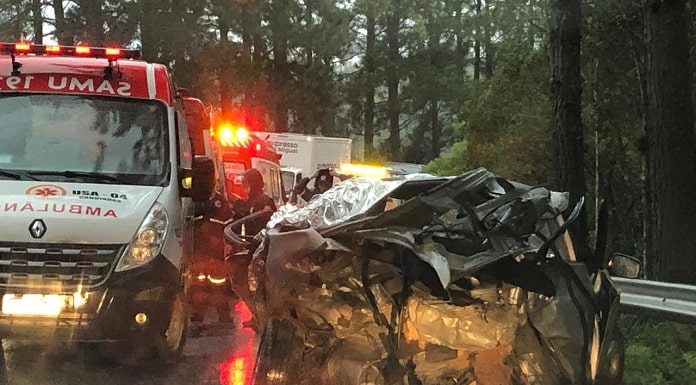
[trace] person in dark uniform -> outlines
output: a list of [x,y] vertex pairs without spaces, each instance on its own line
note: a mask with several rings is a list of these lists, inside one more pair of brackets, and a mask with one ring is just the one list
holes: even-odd
[[[293,195],[300,197],[306,202],[316,195],[322,194],[333,187],[333,181],[334,173],[328,169],[319,169],[312,176],[303,178],[295,187],[293,191]],[[312,179],[315,180],[313,189],[309,189],[307,186]]]
[[255,169],[249,169],[244,172],[242,179],[243,187],[246,191],[248,195],[248,199],[244,200],[239,200],[233,204],[234,218],[238,219],[248,215],[262,211],[265,209],[271,209],[268,214],[245,223],[245,236],[252,236],[258,234],[266,225],[277,208],[273,199],[264,192],[264,182],[263,177],[259,171]]
[[229,302],[233,293],[228,278],[232,267],[225,261],[224,227],[230,220],[233,213],[223,193],[216,191],[213,197],[208,201],[197,204],[196,211],[198,215],[195,219],[194,224],[195,241],[194,246],[194,259],[191,270],[194,276],[194,285],[191,291],[191,304],[193,308],[192,322],[202,322],[208,305],[213,305],[217,310],[219,322],[231,322]]
[[[269,212],[258,217],[244,222],[244,237],[253,237],[263,230],[273,214],[277,209],[276,205],[273,199],[264,192],[264,181],[260,172],[255,169],[248,169],[242,176],[242,184],[249,197],[245,200],[240,199],[232,205],[234,221],[269,208]],[[231,279],[233,289],[240,298],[249,298],[250,294],[248,284],[248,269],[252,259],[252,255],[244,255],[242,254],[230,259],[231,271]],[[232,230],[237,234],[242,234],[241,226]],[[237,250],[233,250],[230,254],[234,254]]]

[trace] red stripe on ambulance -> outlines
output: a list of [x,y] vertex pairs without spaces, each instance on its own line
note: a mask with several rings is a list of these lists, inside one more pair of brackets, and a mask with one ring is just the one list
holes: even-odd
[[37,74],[35,75],[27,75],[4,77],[0,77],[0,91],[25,92],[41,92],[60,93],[83,94],[126,97],[138,97],[143,98],[147,97],[147,93],[146,89],[130,82],[125,80],[108,80],[101,77],[73,75],[47,74]]

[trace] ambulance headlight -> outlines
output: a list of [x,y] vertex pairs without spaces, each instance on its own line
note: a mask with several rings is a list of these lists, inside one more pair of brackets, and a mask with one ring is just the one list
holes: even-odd
[[163,246],[169,225],[168,216],[164,207],[160,203],[155,203],[142,223],[138,231],[122,256],[116,268],[116,271],[123,271],[142,266],[150,261],[159,254]]

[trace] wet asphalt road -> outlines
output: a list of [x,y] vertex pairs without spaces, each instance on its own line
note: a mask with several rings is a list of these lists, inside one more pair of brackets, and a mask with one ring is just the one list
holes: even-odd
[[90,363],[84,352],[64,344],[47,345],[18,341],[4,341],[5,361],[5,375],[0,374],[0,384],[19,385],[127,385],[245,385],[253,366],[256,344],[255,333],[250,329],[242,327],[240,313],[234,312],[234,324],[222,326],[214,323],[213,317],[208,317],[204,326],[191,326],[188,339],[181,361],[177,364],[166,368],[144,368],[137,370],[129,370],[117,367],[110,367]]

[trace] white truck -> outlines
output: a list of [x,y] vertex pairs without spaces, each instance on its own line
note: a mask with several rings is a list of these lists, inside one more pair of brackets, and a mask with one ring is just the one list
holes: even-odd
[[302,134],[286,133],[254,132],[256,135],[274,145],[277,152],[282,156],[280,163],[282,168],[283,183],[287,195],[295,185],[303,177],[312,175],[316,170],[330,168],[338,168],[343,164],[351,163],[352,139],[346,138],[326,137]]

